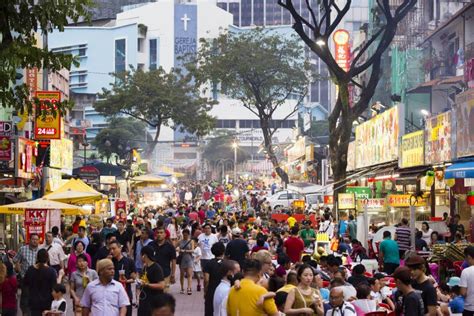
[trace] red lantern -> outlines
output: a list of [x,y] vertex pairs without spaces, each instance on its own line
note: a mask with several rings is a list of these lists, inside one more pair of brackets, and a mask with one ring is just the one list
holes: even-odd
[[467,198],[467,204],[471,206],[474,206],[474,191],[472,191],[468,193]]
[[297,165],[296,168],[299,172],[301,169],[301,165]]
[[273,177],[271,178],[276,178],[277,175],[275,171],[273,171],[271,175]]

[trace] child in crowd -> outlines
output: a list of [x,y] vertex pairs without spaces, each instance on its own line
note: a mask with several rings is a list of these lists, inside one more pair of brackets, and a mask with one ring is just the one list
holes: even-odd
[[201,262],[202,251],[200,247],[198,242],[198,238],[194,237],[193,239],[196,246],[195,247],[193,254],[193,271],[195,276],[197,280],[197,291],[201,291],[201,277],[202,273]]
[[285,254],[284,253],[280,253],[278,256],[277,260],[278,266],[275,271],[275,274],[280,277],[285,277],[287,273],[287,271],[289,271],[291,267],[291,261],[289,257]]
[[67,305],[64,295],[66,293],[66,289],[64,285],[62,284],[55,284],[52,291],[53,300],[51,304],[51,309],[43,312],[43,316],[64,316],[66,315]]

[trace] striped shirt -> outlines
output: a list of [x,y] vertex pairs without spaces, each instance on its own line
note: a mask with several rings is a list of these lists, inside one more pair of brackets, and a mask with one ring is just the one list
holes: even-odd
[[396,240],[401,251],[405,251],[410,249],[411,238],[410,236],[411,232],[409,227],[402,226],[396,228]]
[[34,248],[31,248],[30,245],[23,245],[18,251],[16,255],[13,260],[15,263],[19,262],[21,266],[20,275],[22,277],[24,277],[26,272],[30,266],[34,265],[36,263],[36,259],[37,253],[39,249],[38,247]]

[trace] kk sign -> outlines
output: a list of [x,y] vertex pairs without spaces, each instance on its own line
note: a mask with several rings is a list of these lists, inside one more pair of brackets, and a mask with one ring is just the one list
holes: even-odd
[[[37,91],[36,96],[40,102],[40,107],[41,108],[37,109],[35,123],[35,130],[34,132],[36,140],[42,140],[61,139],[61,116],[55,104],[61,100],[61,93],[57,91]],[[44,117],[41,113],[46,110],[46,116]],[[49,101],[49,104],[45,103]],[[53,113],[54,110],[57,113]]]
[[350,63],[349,33],[347,30],[340,29],[336,31],[333,36],[333,39],[335,43],[335,58],[336,62],[343,70],[347,72],[350,68],[349,61]]
[[174,21],[174,66],[177,67],[182,66],[184,62],[182,58],[189,54],[195,54],[197,47],[197,5],[175,4]]

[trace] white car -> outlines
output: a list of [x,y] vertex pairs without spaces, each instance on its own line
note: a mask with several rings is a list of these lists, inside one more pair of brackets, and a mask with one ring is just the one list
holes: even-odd
[[293,201],[298,200],[304,200],[304,196],[298,193],[289,191],[279,191],[269,197],[267,197],[267,201],[268,201],[273,211],[274,210],[278,208],[289,208],[292,204]]

